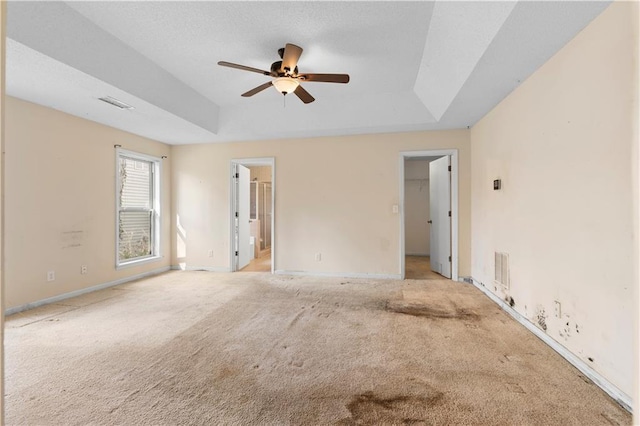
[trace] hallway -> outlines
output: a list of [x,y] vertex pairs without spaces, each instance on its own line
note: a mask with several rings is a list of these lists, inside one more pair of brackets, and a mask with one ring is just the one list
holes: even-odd
[[446,279],[446,278],[436,273],[431,270],[430,260],[430,256],[405,256],[405,279],[437,280]]
[[271,272],[271,248],[262,252],[258,258],[252,259],[248,265],[238,272]]

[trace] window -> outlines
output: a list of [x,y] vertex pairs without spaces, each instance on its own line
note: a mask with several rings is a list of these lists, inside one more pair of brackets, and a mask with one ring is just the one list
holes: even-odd
[[152,260],[159,257],[159,231],[160,227],[159,190],[160,160],[156,158],[118,149],[117,160],[117,262],[117,266],[123,266],[131,264],[138,264],[146,260]]

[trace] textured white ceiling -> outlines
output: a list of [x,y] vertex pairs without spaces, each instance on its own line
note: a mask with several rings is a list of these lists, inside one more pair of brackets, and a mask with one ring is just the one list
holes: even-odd
[[[426,2],[268,2],[163,2],[39,2],[9,1],[7,27],[7,90],[8,94],[168,143],[177,144],[433,129],[464,128],[476,122],[604,9],[609,2]],[[240,94],[270,79],[262,75],[218,66],[220,59],[268,70],[271,63],[278,60],[277,49],[288,42],[305,48],[298,65],[301,72],[348,73],[351,77],[350,84],[303,83],[317,101],[306,106],[290,94],[285,101],[273,88],[249,98],[241,98]],[[137,107],[132,111],[121,111],[96,100],[101,96],[113,96]]]

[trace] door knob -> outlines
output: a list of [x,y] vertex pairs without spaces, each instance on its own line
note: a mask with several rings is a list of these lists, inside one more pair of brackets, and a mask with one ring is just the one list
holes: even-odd
[[428,224],[432,224],[432,220],[428,220]]

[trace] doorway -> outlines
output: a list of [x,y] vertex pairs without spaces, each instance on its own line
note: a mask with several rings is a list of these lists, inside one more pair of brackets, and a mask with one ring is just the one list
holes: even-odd
[[273,158],[231,160],[231,271],[254,272],[273,272],[275,268],[274,261],[274,210],[275,188],[275,171]]
[[419,279],[458,279],[458,265],[457,224],[458,220],[457,201],[457,150],[437,150],[432,151],[421,151],[403,152],[400,156],[401,236],[400,252],[402,278]]

